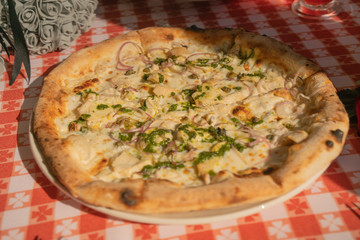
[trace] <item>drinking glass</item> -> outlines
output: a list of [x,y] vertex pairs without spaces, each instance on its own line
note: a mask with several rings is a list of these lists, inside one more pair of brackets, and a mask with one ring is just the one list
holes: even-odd
[[292,5],[292,9],[294,13],[295,13],[299,16],[310,19],[330,18],[337,15],[341,10],[341,5],[338,0],[295,0]]

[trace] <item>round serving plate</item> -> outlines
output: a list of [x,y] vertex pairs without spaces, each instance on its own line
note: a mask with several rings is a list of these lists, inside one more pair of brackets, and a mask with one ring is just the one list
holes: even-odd
[[265,201],[238,206],[225,208],[195,211],[190,212],[178,213],[150,214],[145,214],[122,211],[92,205],[82,201],[72,196],[69,192],[56,178],[50,171],[48,167],[45,159],[31,130],[30,131],[29,136],[31,149],[36,162],[43,173],[50,181],[69,197],[78,202],[88,207],[97,211],[119,219],[143,223],[154,224],[179,224],[183,225],[196,224],[203,224],[228,220],[246,216],[259,212],[264,209],[283,202],[298,194],[312,183],[325,171],[327,167],[323,169],[299,186],[287,193],[275,198]]

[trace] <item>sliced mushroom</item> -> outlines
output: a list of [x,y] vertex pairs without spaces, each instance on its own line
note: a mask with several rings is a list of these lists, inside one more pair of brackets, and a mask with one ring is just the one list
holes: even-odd
[[285,118],[289,116],[293,111],[294,103],[290,101],[284,101],[277,103],[275,106],[275,111],[277,115],[281,118]]
[[158,96],[167,96],[171,94],[173,91],[174,93],[174,89],[164,86],[159,85],[155,87],[153,91],[155,95],[156,94]]
[[302,130],[297,130],[290,132],[287,136],[288,139],[295,143],[297,143],[301,142],[307,138],[308,137],[308,133],[306,131]]
[[220,182],[228,179],[233,177],[234,175],[229,171],[224,170],[220,171],[216,174],[212,180],[212,182]]
[[118,175],[122,177],[130,177],[134,172],[138,172],[139,171],[146,165],[151,164],[151,160],[149,159],[140,160],[132,155],[125,151],[121,152],[116,158],[113,159],[111,166]]
[[159,73],[160,73],[159,71],[155,71],[151,73],[150,73],[146,80],[154,83],[160,83],[160,77]]

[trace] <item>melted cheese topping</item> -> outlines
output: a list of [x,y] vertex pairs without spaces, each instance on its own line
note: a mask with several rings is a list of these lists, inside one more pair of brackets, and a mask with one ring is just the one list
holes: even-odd
[[264,170],[280,166],[287,153],[287,148],[283,143],[289,141],[298,142],[307,138],[306,131],[300,130],[299,117],[304,107],[295,96],[299,93],[294,88],[288,89],[294,84],[278,69],[274,69],[264,64],[256,64],[256,51],[250,48],[238,55],[230,49],[229,53],[216,52],[205,47],[186,46],[177,44],[174,48],[155,48],[144,51],[137,43],[126,43],[122,44],[119,61],[113,66],[107,66],[96,72],[99,83],[80,92],[74,85],[74,91],[68,98],[67,114],[56,120],[60,133],[72,151],[72,157],[85,169],[93,174],[95,179],[106,181],[120,181],[127,178],[149,178],[166,179],[182,186],[195,186],[211,183],[219,173],[229,172],[229,176],[236,175],[256,169]]

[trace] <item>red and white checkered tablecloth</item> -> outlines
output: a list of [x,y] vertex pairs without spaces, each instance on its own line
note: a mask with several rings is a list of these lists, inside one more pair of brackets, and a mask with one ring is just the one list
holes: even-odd
[[4,52],[2,56],[5,60],[6,70],[0,77],[0,236],[2,240],[13,239],[178,239],[232,240],[244,239],[360,239],[360,220],[344,204],[360,200],[360,140],[356,132],[356,126],[352,125],[342,153],[331,165],[322,176],[302,192],[289,200],[249,216],[210,224],[188,225],[156,225],[136,223],[114,218],[90,209],[69,198],[54,186],[41,172],[35,161],[29,145],[29,119],[42,87],[42,79],[53,66],[77,50],[133,29],[166,25],[184,27],[195,25],[202,28],[244,28],[248,30],[273,37],[291,46],[294,50],[319,64],[328,74],[338,89],[360,87],[360,0],[341,0],[344,10],[339,17],[327,22],[301,19],[290,11],[291,1],[281,0],[230,0],[226,1],[214,0],[193,2],[189,0],[147,0],[135,1],[127,0],[111,1],[100,1],[92,28],[80,37],[65,51],[46,54],[41,56],[31,56],[32,75],[30,86],[21,76],[12,86],[8,85],[12,65],[8,62]]

